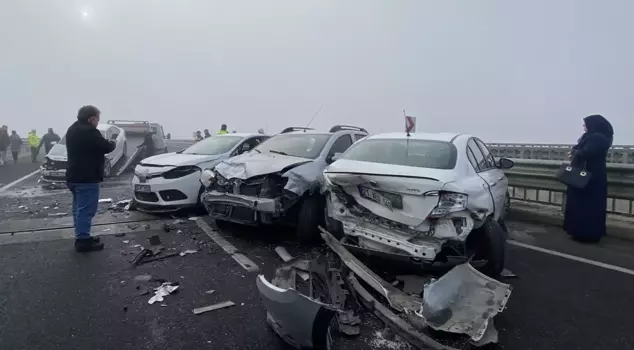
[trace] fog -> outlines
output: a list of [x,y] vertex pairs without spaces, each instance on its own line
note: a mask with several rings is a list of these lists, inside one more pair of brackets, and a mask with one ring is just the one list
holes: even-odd
[[78,107],[92,103],[102,110],[102,119],[133,119],[159,122],[175,137],[191,137],[193,131],[208,128],[214,133],[222,122],[238,132],[255,131],[261,127],[274,134],[287,126],[304,126],[323,103],[323,108],[310,126],[326,130],[336,123],[363,126],[373,133],[404,130],[403,110],[417,118],[417,131],[451,131],[475,134],[487,142],[530,142],[573,143],[582,134],[582,117],[599,112],[611,121],[615,130],[615,143],[634,144],[633,52],[632,45],[634,2],[626,0],[597,1],[593,0],[474,1],[428,0],[255,0],[251,1],[173,0],[5,0],[0,3],[0,122],[24,136],[33,127],[41,134],[51,126],[61,133],[75,120]]

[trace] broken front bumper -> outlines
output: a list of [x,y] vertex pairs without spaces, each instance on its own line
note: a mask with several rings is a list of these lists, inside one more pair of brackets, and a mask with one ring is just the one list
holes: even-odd
[[254,224],[260,222],[264,214],[270,217],[279,217],[281,205],[279,198],[264,198],[214,191],[209,191],[202,194],[202,201],[211,217],[215,219],[237,222],[239,223]]
[[259,275],[256,282],[262,301],[267,312],[267,321],[276,332],[288,343],[298,349],[312,348],[325,350],[330,348],[330,323],[335,314],[335,308],[329,305],[321,303],[306,296],[291,288],[287,289],[280,288],[267,281],[264,276]]

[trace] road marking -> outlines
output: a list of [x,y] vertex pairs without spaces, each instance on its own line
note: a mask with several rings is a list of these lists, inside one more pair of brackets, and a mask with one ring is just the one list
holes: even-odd
[[0,192],[6,191],[7,190],[23,181],[24,181],[37,174],[40,172],[40,169],[37,169],[37,170],[18,179],[0,188]]
[[523,243],[516,241],[510,240],[506,242],[510,243],[509,244],[525,248],[560,257],[575,261],[580,262],[599,267],[615,271],[620,272],[634,276],[634,270],[629,269],[588,259],[544,248]]
[[195,219],[195,221],[199,228],[203,230],[207,236],[211,239],[217,244],[238,263],[242,267],[249,272],[255,272],[259,271],[259,267],[254,262],[244,255],[238,252],[238,249],[225,239],[222,235],[207,224],[202,218]]
[[[69,240],[75,238],[74,227],[69,228],[55,229],[49,229],[37,231],[25,231],[16,233],[0,235],[0,246],[6,245],[53,241],[60,240]],[[162,230],[164,223],[162,220],[149,220],[147,221],[140,221],[132,223],[119,223],[103,225],[93,225],[91,229],[91,235],[98,236],[114,235],[118,233],[132,233],[149,231],[154,230]]]

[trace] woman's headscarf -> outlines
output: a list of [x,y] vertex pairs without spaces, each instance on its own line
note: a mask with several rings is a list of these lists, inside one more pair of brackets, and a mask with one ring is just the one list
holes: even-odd
[[[610,147],[612,144],[614,134],[613,129],[609,121],[600,115],[590,115],[592,116],[585,117],[584,120],[587,131],[585,135],[595,133],[601,134],[606,137],[609,141]],[[584,138],[582,135],[582,139]]]

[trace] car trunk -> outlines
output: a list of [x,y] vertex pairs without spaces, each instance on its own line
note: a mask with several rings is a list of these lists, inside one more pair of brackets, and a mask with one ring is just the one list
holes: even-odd
[[326,171],[325,175],[331,183],[340,187],[347,194],[353,197],[357,203],[377,215],[403,224],[413,228],[422,224],[437,205],[439,200],[438,192],[442,190],[450,176],[450,172],[446,170],[430,169],[424,169],[402,166],[389,165],[352,161],[340,161],[345,164],[337,164]]

